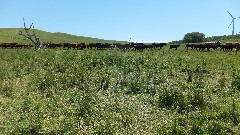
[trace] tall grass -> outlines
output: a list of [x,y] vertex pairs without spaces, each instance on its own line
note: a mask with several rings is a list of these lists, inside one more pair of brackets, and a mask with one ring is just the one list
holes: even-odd
[[161,50],[148,50],[141,52],[130,51],[123,52],[119,50],[45,50],[41,52],[37,52],[33,50],[15,49],[0,49],[0,134],[235,134],[239,133],[239,117],[240,107],[238,83],[239,79],[240,58],[238,54],[227,52],[213,51],[207,52],[189,51],[182,49],[176,51],[165,48]]

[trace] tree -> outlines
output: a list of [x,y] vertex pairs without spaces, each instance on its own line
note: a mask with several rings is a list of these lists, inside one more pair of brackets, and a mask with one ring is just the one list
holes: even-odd
[[188,33],[184,36],[183,41],[186,43],[196,43],[203,42],[205,38],[205,34],[198,32],[191,32],[193,33]]
[[[23,17],[24,27],[24,32],[21,31],[23,30],[18,30],[18,35],[24,36],[23,37],[28,39],[35,45],[35,49],[38,50],[42,49],[44,45],[43,44],[40,40],[38,36],[37,38],[36,31],[35,33],[33,22],[29,28],[26,27],[26,24],[24,19]],[[32,29],[32,32],[29,31]]]

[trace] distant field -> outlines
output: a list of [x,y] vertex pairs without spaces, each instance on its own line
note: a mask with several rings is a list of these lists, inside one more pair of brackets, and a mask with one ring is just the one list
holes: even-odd
[[[52,33],[39,30],[35,30],[35,31],[39,37],[41,41],[45,42],[62,43],[73,43],[77,42],[88,43],[98,43],[96,42],[105,43],[110,43],[117,42],[114,40],[107,40],[95,38],[79,36],[72,35],[64,33]],[[17,30],[22,30],[19,28],[0,28],[0,43],[3,42],[16,42],[21,44],[22,43],[31,43],[30,41],[26,40],[22,37],[17,34]]]
[[43,51],[35,51],[32,49],[0,49],[0,134],[117,134],[230,134],[240,134],[240,54],[234,52],[212,51],[206,51],[202,52],[189,50],[182,48],[178,50],[171,50],[165,47],[161,50],[146,50],[142,52],[132,51],[123,52],[115,49],[109,50],[79,50],[47,49]]

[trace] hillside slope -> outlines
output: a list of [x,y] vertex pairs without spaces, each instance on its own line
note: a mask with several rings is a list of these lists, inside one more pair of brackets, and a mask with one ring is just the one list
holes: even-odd
[[[100,42],[103,43],[109,43],[118,42],[115,40],[107,40],[95,38],[88,37],[78,36],[73,35],[64,33],[53,33],[40,30],[35,30],[35,31],[41,40],[41,41],[46,42],[62,43],[66,42],[70,43],[75,42],[94,43]],[[0,28],[0,42],[9,42],[26,43],[31,43],[30,41],[26,40],[21,36],[20,37],[17,33],[17,30],[24,30],[20,28]]]
[[[204,42],[211,42],[216,41],[214,42],[219,41],[223,44],[225,44],[227,42],[240,42],[240,35],[224,35],[222,36],[218,36],[206,37],[204,40]],[[178,40],[180,41],[173,41],[169,43],[171,44],[182,44],[184,43],[183,40]]]

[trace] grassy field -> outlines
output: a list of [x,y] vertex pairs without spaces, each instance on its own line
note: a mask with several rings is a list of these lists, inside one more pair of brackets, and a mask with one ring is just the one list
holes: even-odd
[[[114,40],[107,40],[95,38],[89,37],[77,36],[64,33],[53,33],[47,32],[40,30],[35,30],[35,31],[39,37],[42,42],[46,42],[61,43],[77,43],[75,42],[84,43],[98,43],[96,42],[105,43],[110,43],[117,42]],[[17,32],[17,30],[22,30],[23,32],[23,29],[17,28],[0,28],[0,43],[3,42],[14,42],[26,44],[32,43],[31,42],[27,40],[22,40],[24,39],[23,37],[18,35]]]
[[223,52],[218,50],[206,52],[188,51],[182,48],[178,50],[171,50],[165,47],[161,50],[148,50],[141,52],[130,51],[122,52],[116,49],[108,50],[52,50],[37,51],[25,49],[0,49],[0,134],[145,134],[240,134],[240,55],[233,52]]

